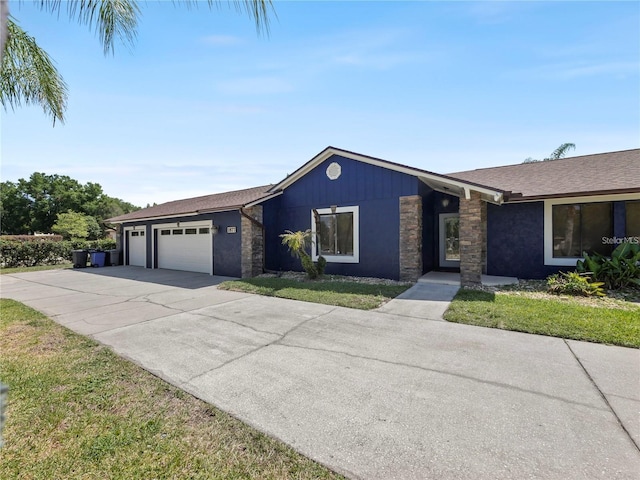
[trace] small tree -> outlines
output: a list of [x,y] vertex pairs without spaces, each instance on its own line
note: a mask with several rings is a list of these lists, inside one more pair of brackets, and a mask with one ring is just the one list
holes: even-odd
[[307,252],[307,248],[314,243],[312,239],[313,234],[311,230],[307,229],[306,231],[299,231],[293,232],[287,229],[285,233],[280,235],[282,239],[282,244],[286,245],[293,257],[300,258],[302,266],[310,279],[315,279],[319,276],[323,275],[326,264],[326,259],[320,255],[317,262],[313,262],[310,255]]
[[86,239],[89,235],[89,227],[87,219],[87,216],[81,213],[69,211],[70,212],[58,214],[57,219],[51,230],[55,233],[62,235],[65,240],[74,239]]

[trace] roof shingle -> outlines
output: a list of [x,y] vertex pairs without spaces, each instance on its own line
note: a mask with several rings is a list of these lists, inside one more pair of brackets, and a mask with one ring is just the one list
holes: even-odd
[[511,193],[507,201],[522,200],[547,197],[574,196],[592,194],[640,192],[640,149],[629,150],[574,157],[550,161],[527,163],[466,171],[448,174],[451,177],[493,187]]
[[261,199],[273,195],[268,190],[273,186],[271,185],[257,187],[179,200],[164,203],[108,219],[107,222],[115,223],[152,218],[218,211],[234,210]]

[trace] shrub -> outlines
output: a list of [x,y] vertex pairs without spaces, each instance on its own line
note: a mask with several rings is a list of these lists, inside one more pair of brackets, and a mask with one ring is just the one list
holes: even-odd
[[623,243],[614,249],[610,258],[597,253],[591,255],[584,253],[584,261],[578,260],[576,267],[577,272],[588,276],[595,281],[602,282],[608,289],[616,289],[629,286],[634,286],[640,288],[640,244]]
[[559,295],[564,294],[586,296],[604,296],[605,294],[602,288],[603,282],[590,282],[589,277],[583,274],[575,272],[560,272],[560,273],[552,275],[547,278],[547,288],[548,292]]
[[88,241],[81,240],[79,241],[28,241],[0,240],[0,266],[7,268],[36,266],[45,265],[53,265],[61,263],[70,262],[72,258],[72,250],[81,249],[88,249],[105,250],[115,248],[115,241],[108,239]]

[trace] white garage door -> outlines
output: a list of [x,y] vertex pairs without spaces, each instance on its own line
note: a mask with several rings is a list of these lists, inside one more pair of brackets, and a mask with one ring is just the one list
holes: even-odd
[[129,240],[128,244],[129,258],[129,265],[146,267],[146,239],[144,231],[129,231]]
[[207,226],[190,226],[177,228],[161,228],[158,232],[157,254],[158,268],[206,273],[212,273],[212,245],[211,228]]

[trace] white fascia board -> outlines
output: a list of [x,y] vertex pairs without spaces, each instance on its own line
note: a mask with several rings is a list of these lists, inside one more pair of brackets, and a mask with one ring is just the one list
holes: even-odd
[[110,222],[108,223],[121,224],[127,223],[142,222],[160,220],[170,218],[186,217],[191,216],[199,215],[199,212],[192,212],[190,213],[185,213],[170,215],[151,217],[146,217],[134,219],[118,221],[119,222]]
[[344,151],[331,147],[326,149],[308,162],[296,172],[290,175],[271,189],[272,191],[283,190],[308,173],[324,161],[334,155],[338,155],[350,159],[417,177],[429,185],[430,182],[454,187],[462,191],[466,189],[477,191],[486,195],[493,199],[497,199],[494,203],[502,203],[503,192],[501,191],[475,185],[428,172],[400,165],[394,164],[381,160],[358,154],[351,152]]
[[245,207],[250,207],[258,205],[266,201],[281,195],[285,192],[282,191],[278,191],[266,197],[264,197],[260,199],[249,203],[244,206]]

